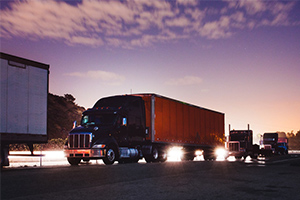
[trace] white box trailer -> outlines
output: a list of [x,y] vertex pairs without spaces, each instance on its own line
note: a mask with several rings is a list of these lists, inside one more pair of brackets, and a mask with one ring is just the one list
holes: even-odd
[[7,157],[9,144],[20,143],[27,143],[31,149],[34,143],[44,143],[48,141],[47,130],[47,103],[49,79],[49,65],[26,59],[0,52],[1,63],[0,72],[0,90],[1,94],[0,99],[1,103],[0,110],[0,129],[1,151],[1,165],[8,165],[8,161]]

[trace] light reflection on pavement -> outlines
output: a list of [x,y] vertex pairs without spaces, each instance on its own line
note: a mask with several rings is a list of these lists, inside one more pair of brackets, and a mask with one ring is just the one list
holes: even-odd
[[[70,166],[65,156],[63,151],[35,151],[34,154],[36,156],[30,156],[30,151],[11,151],[9,158],[10,164],[8,168],[12,168],[35,167],[43,167],[47,166],[51,167],[60,166]],[[265,166],[265,165],[269,159],[263,157],[259,157],[256,159],[252,159],[248,156],[245,160],[241,159],[236,159],[232,156],[226,159],[218,157],[216,161],[220,162],[224,161],[229,162],[241,162],[247,164],[254,164],[258,166]],[[83,162],[80,164],[84,164],[95,165],[104,164],[100,158],[99,160],[91,160],[88,162]],[[168,162],[179,162],[181,158],[168,157]],[[204,161],[203,156],[201,155],[196,157],[195,157],[194,161]],[[295,157],[299,158],[298,156],[300,152],[299,151],[290,153],[295,153]],[[144,159],[143,159],[138,162],[141,163],[146,163]],[[280,162],[284,161],[284,159],[281,161],[273,161],[276,162]],[[24,156],[19,156],[21,154]]]

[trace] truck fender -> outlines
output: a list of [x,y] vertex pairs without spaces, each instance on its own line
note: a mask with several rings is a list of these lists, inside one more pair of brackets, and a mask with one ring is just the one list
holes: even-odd
[[117,152],[119,152],[119,146],[117,142],[114,137],[104,137],[106,138],[101,138],[97,140],[94,144],[94,145],[97,144],[105,144],[106,146],[107,148],[107,146],[116,148]]

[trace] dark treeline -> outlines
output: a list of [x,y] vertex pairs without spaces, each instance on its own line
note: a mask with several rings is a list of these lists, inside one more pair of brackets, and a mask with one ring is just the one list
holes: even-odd
[[300,150],[300,129],[295,135],[293,132],[289,133],[287,133],[288,141],[288,145],[290,150]]
[[84,107],[78,106],[75,102],[76,99],[70,94],[66,94],[63,96],[59,96],[49,93],[48,98],[48,119],[47,124],[48,138],[51,139],[61,138],[63,139],[67,138],[68,133],[72,128],[74,120],[75,121],[80,122],[82,113],[85,109]]

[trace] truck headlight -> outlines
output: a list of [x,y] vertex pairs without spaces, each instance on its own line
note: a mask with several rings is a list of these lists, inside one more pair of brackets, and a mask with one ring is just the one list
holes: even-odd
[[93,148],[98,149],[101,148],[99,149],[104,148],[105,148],[106,145],[104,144],[96,144],[91,147]]

